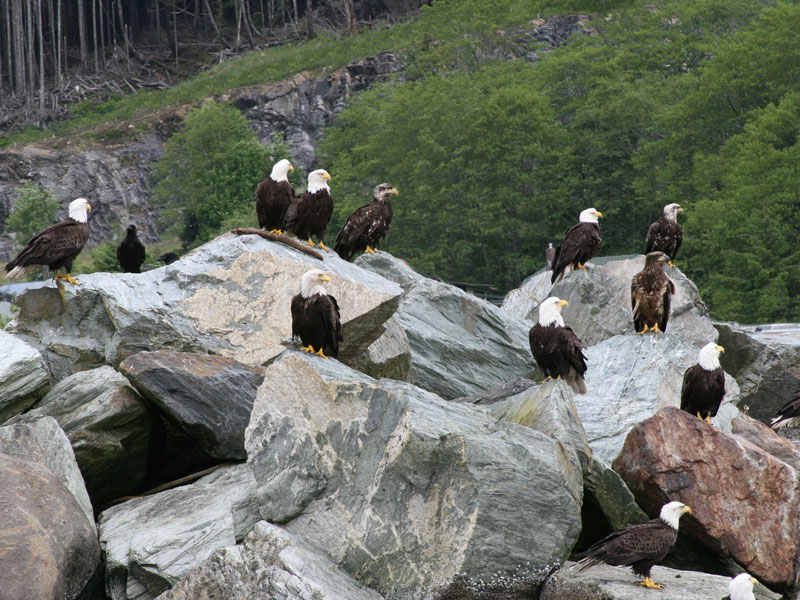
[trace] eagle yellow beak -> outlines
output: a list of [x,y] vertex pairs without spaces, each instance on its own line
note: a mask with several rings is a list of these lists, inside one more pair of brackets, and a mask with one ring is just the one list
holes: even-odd
[[678,212],[682,213],[683,211],[684,213],[684,209],[682,207],[678,207]]
[[325,172],[322,176],[324,179],[328,180],[332,177],[331,176],[329,173]]
[[293,165],[290,164],[289,169],[290,172],[292,172],[296,169],[294,169]]
[[686,506],[685,506],[682,511],[682,514],[692,514],[692,510],[690,507]]
[[716,350],[721,353],[724,353],[725,351],[724,347],[720,346],[716,346]]
[[399,195],[399,191],[397,189],[393,188],[392,188],[386,193],[397,195]]
[[92,206],[87,203],[86,207],[88,212],[91,212],[92,210]]
[[594,214],[594,216],[599,217],[603,217],[602,213],[598,211],[597,210]]
[[319,279],[322,281],[328,282],[332,282],[332,281],[331,277],[324,273],[319,276]]
[[752,577],[750,577],[749,582],[754,585],[758,584],[758,580],[756,578]]
[[568,301],[564,300],[560,300],[557,304],[557,306],[567,306],[569,305]]

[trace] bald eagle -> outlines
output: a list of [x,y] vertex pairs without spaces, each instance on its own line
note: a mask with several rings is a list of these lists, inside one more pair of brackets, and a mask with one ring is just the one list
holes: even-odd
[[682,515],[687,513],[691,514],[691,509],[680,502],[674,501],[666,504],[662,507],[658,518],[645,523],[630,525],[621,530],[611,533],[585,551],[576,555],[582,571],[602,562],[614,566],[630,566],[635,574],[645,579],[639,585],[656,589],[662,586],[653,582],[650,576],[651,567],[664,558],[677,539],[679,520]]
[[635,329],[638,334],[643,334],[649,331],[656,333],[665,332],[670,314],[671,297],[675,292],[675,287],[662,268],[668,257],[663,252],[655,251],[646,255],[644,268],[633,277],[631,285],[631,300]]
[[324,244],[324,234],[333,210],[333,202],[327,182],[331,177],[325,170],[321,169],[310,172],[308,178],[308,189],[293,201],[286,214],[286,229],[292,232],[300,239],[307,240],[308,245],[315,247],[311,235],[316,235],[319,241],[319,246],[325,250],[329,250]]
[[141,266],[145,259],[146,250],[144,246],[137,235],[137,227],[132,224],[127,227],[126,236],[117,248],[117,256],[120,267],[123,272],[136,273],[141,273]]
[[551,283],[555,284],[574,268],[586,270],[585,263],[598,254],[603,246],[598,222],[598,218],[603,214],[593,208],[589,208],[582,211],[579,216],[579,222],[567,231],[563,239],[556,249],[553,260]]
[[753,586],[758,583],[757,579],[751,576],[747,573],[741,573],[732,579],[729,585],[729,600],[755,600],[755,596],[753,592]]
[[300,293],[294,296],[291,303],[292,327],[292,337],[299,337],[304,346],[302,350],[317,354],[325,358],[338,356],[339,344],[342,338],[339,307],[335,298],[327,293],[321,283],[333,281],[324,271],[316,269],[307,272],[302,276]]
[[716,415],[725,394],[725,375],[719,361],[719,354],[725,351],[723,347],[712,342],[707,344],[700,350],[697,364],[690,367],[685,371],[681,391],[681,409],[709,422]]
[[771,428],[776,429],[784,427],[795,427],[800,425],[800,390],[797,390],[794,397],[790,400],[780,409],[775,417],[771,421]]
[[13,280],[41,266],[46,266],[51,270],[57,271],[61,268],[65,269],[65,275],[55,274],[55,280],[62,279],[70,283],[80,285],[70,274],[72,263],[88,240],[89,234],[87,211],[91,211],[91,207],[85,198],[77,198],[70,203],[68,209],[68,217],[62,221],[45,229],[32,237],[15,258],[5,265],[8,280]]
[[260,228],[279,235],[283,233],[284,224],[287,211],[295,197],[294,188],[288,180],[288,173],[294,169],[289,160],[284,159],[277,162],[273,167],[270,176],[259,183],[256,192],[256,211]]
[[398,191],[388,183],[382,183],[374,188],[372,201],[354,211],[347,219],[343,228],[336,238],[334,244],[334,249],[342,259],[350,261],[356,252],[375,253],[378,245],[386,236],[392,219],[391,195],[397,195]]
[[582,351],[586,347],[570,328],[566,326],[561,315],[561,309],[569,303],[554,296],[543,301],[539,307],[539,321],[529,330],[529,339],[532,355],[543,372],[550,378],[565,379],[575,393],[586,394],[587,388],[583,376],[587,369],[586,358]]
[[645,255],[655,251],[663,251],[668,257],[670,267],[675,267],[673,262],[682,242],[682,227],[677,220],[677,214],[684,211],[678,203],[671,203],[664,207],[662,217],[650,225],[646,238],[646,244]]

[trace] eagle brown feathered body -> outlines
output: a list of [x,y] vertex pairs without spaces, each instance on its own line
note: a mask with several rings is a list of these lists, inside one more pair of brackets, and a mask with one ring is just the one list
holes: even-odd
[[680,205],[673,203],[664,207],[664,211],[661,218],[651,224],[646,237],[646,244],[645,255],[655,251],[660,251],[665,253],[670,261],[670,266],[675,258],[682,243],[682,227],[677,220],[677,213],[682,211]]
[[324,170],[320,169],[311,172],[308,177],[308,190],[294,200],[287,211],[285,223],[286,229],[294,233],[299,239],[306,240],[313,246],[312,236],[316,236],[320,244],[324,249],[324,235],[333,211],[333,201],[326,182],[331,176]]
[[303,275],[301,287],[301,292],[294,296],[291,301],[292,337],[299,337],[304,346],[313,348],[313,351],[321,352],[328,357],[337,357],[342,336],[339,306],[335,298],[324,290],[321,285],[321,281],[331,281],[330,277],[320,270],[312,270]]
[[260,228],[268,231],[283,230],[285,226],[286,213],[295,197],[294,186],[288,181],[276,181],[269,177],[258,184],[256,192],[256,211]]
[[581,212],[580,222],[569,229],[560,244],[556,247],[552,265],[551,283],[557,283],[572,269],[582,267],[602,250],[602,239],[597,217],[602,215],[592,207]]
[[657,251],[647,255],[645,261],[645,267],[633,277],[631,285],[631,300],[635,329],[638,334],[649,330],[665,332],[670,314],[671,297],[675,292],[675,287],[673,283],[664,271],[663,266],[667,258],[663,252]]
[[719,354],[725,351],[723,347],[712,342],[705,345],[699,352],[698,363],[688,368],[684,374],[681,391],[681,409],[709,422],[711,417],[715,417],[726,392],[725,385],[725,375],[719,361]]
[[393,215],[390,197],[398,192],[391,185],[383,183],[375,187],[373,199],[370,203],[360,207],[348,217],[344,226],[337,236],[334,243],[334,249],[342,259],[350,261],[356,253],[377,248],[378,244],[386,237]]
[[800,425],[800,390],[797,390],[793,398],[786,403],[778,412],[776,416],[771,421],[771,428],[776,429],[788,426],[793,427]]
[[529,331],[529,340],[532,356],[547,377],[564,379],[575,393],[583,394],[588,391],[583,377],[587,369],[586,358],[582,351],[585,346],[572,329],[566,326],[560,314],[561,308],[569,304],[565,301],[555,297],[551,297],[542,302],[539,308],[539,320]]

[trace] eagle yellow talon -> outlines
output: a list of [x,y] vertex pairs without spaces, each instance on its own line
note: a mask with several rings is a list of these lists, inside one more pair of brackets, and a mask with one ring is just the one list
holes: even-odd
[[372,248],[368,245],[364,251],[364,253],[375,253],[378,251]]
[[314,354],[316,353],[313,347],[309,343],[309,345],[305,347],[301,347],[301,349],[302,351]]
[[710,416],[707,416],[704,421],[710,425],[712,424]]
[[316,245],[310,237],[306,242],[307,244],[313,248],[314,247],[316,247]]
[[72,277],[70,273],[64,274],[58,274],[53,278],[57,281],[62,280],[72,284],[80,286],[81,285],[76,279]]
[[652,589],[661,589],[663,586],[654,582],[650,577],[646,577],[643,581],[638,583],[638,585]]
[[663,331],[659,328],[658,324],[657,324],[653,326],[650,331],[651,331],[654,333],[663,333]]
[[670,267],[675,268],[676,266],[672,261],[668,261],[667,263]]
[[329,357],[325,355],[321,347],[320,350],[313,353],[315,354],[322,357],[323,358],[328,359]]
[[640,330],[642,331],[637,332],[637,335],[642,335],[649,331],[650,329],[648,325],[645,325],[644,329]]
[[275,235],[282,235],[284,234],[283,230],[279,229],[274,229],[267,232]]
[[325,251],[327,252],[331,251],[326,247],[322,241],[321,240],[318,244],[319,247]]
[[578,262],[577,268],[582,270],[589,271],[590,269],[586,265],[579,263]]

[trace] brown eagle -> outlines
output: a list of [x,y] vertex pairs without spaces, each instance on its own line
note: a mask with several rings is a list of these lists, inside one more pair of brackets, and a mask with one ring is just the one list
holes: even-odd
[[331,177],[323,168],[311,172],[308,177],[308,189],[294,200],[287,211],[285,224],[287,230],[292,232],[300,239],[306,240],[310,246],[315,247],[312,236],[316,234],[321,249],[328,250],[324,243],[324,234],[333,211],[333,202],[327,182]]
[[655,251],[661,251],[667,254],[669,267],[676,267],[673,263],[682,242],[682,227],[677,220],[677,214],[684,211],[678,203],[671,203],[664,207],[662,217],[650,225],[646,238],[646,245],[645,254]]
[[[56,271],[55,280],[61,279],[73,284],[79,285],[78,281],[71,276],[70,272],[73,261],[78,255],[89,238],[88,217],[87,212],[92,210],[86,198],[77,198],[70,203],[68,209],[68,217],[62,221],[45,229],[32,237],[15,258],[5,265],[8,280],[13,280],[41,266],[46,266],[51,270]],[[65,271],[64,276],[56,272],[62,267]]]
[[292,298],[291,306],[292,324],[292,337],[299,337],[304,346],[302,350],[317,354],[325,358],[338,356],[339,344],[342,338],[339,307],[336,299],[325,291],[322,282],[330,282],[331,278],[323,271],[317,269],[306,272],[301,279],[301,291]]
[[145,259],[146,251],[145,247],[138,237],[136,226],[132,224],[127,227],[126,236],[117,248],[117,256],[120,267],[123,272],[136,273],[141,273],[141,266]]
[[256,211],[260,227],[272,233],[279,235],[283,233],[284,224],[287,211],[295,197],[294,188],[288,180],[288,173],[295,169],[288,160],[284,159],[275,163],[270,176],[259,183],[256,192]]
[[388,183],[382,183],[374,188],[372,201],[354,211],[347,219],[343,228],[337,236],[334,243],[334,249],[342,259],[350,261],[357,252],[373,253],[377,251],[378,244],[386,237],[392,218],[392,209],[390,199],[391,195],[397,195],[398,191]]
[[564,379],[575,393],[584,394],[588,391],[583,376],[587,369],[586,358],[582,351],[586,347],[572,330],[566,326],[561,315],[562,306],[568,306],[568,302],[555,297],[549,297],[540,304],[538,322],[529,330],[529,341],[532,354],[536,362],[546,375],[552,379]]
[[593,208],[589,208],[582,211],[579,216],[579,223],[570,228],[566,233],[563,239],[556,249],[553,257],[551,283],[555,284],[559,281],[570,271],[575,268],[587,270],[585,263],[598,254],[603,246],[598,222],[598,218],[603,214]]
[[710,424],[712,417],[716,416],[725,394],[725,374],[720,365],[719,358],[720,353],[724,352],[724,348],[712,342],[707,344],[699,351],[698,364],[689,367],[684,374],[681,392],[681,409],[702,419]]
[[673,501],[662,506],[659,517],[645,523],[629,525],[623,529],[610,534],[574,557],[579,560],[580,572],[602,562],[614,566],[630,566],[635,574],[645,579],[638,584],[651,589],[663,587],[651,580],[650,573],[652,567],[664,558],[677,539],[679,520],[682,515],[687,513],[691,514],[691,509],[681,502]]
[[771,421],[770,426],[774,429],[778,429],[784,427],[795,427],[800,425],[800,390],[797,390],[793,398],[786,403],[778,412],[776,416]]
[[638,334],[643,334],[649,331],[656,333],[665,332],[670,314],[671,297],[675,292],[675,285],[666,274],[663,267],[668,257],[663,252],[655,251],[646,255],[644,268],[633,277],[631,285],[631,300],[635,329]]

